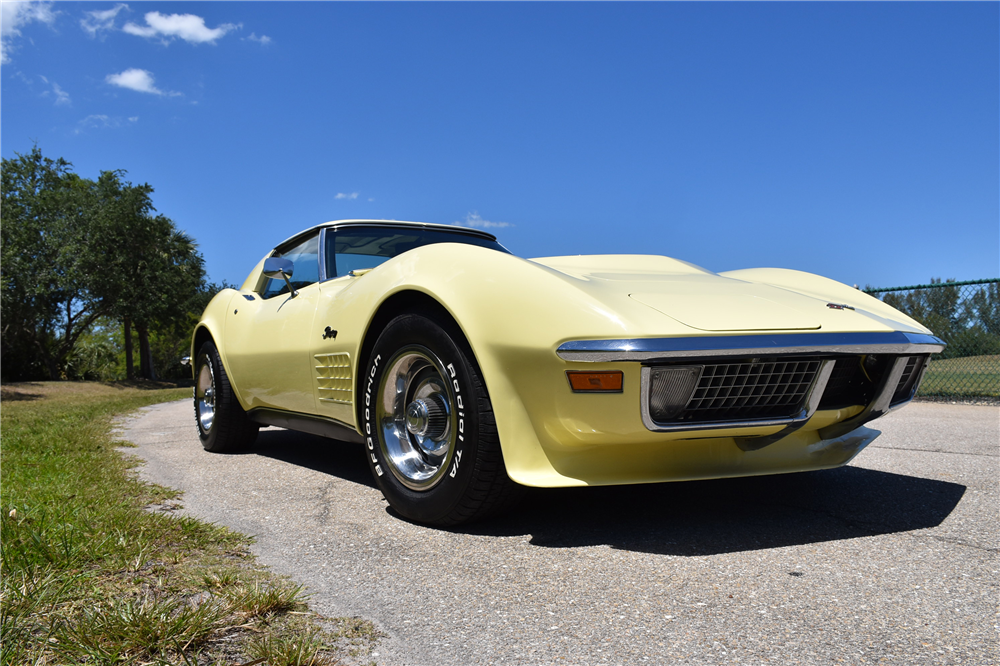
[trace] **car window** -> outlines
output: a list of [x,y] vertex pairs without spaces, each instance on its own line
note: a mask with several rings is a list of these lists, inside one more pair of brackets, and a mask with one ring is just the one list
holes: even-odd
[[[290,279],[293,288],[299,289],[319,281],[319,238],[318,233],[308,239],[282,251],[277,251],[272,255],[291,260],[293,264],[293,273]],[[288,292],[288,287],[284,279],[277,278],[269,278],[260,292],[261,297],[265,299]]]
[[447,242],[465,243],[508,253],[499,243],[490,239],[463,233],[431,229],[424,229],[365,227],[350,227],[327,231],[324,256],[326,275],[329,279],[346,275],[353,270],[373,268],[404,252],[428,244]]

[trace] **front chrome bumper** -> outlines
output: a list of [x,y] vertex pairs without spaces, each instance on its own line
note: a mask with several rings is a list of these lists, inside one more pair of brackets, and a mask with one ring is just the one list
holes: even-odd
[[[738,446],[745,451],[756,450],[780,440],[804,426],[819,408],[837,358],[846,356],[887,355],[895,358],[874,384],[873,396],[860,413],[842,422],[823,428],[819,434],[823,440],[838,439],[870,421],[908,403],[915,394],[928,364],[929,354],[942,351],[946,343],[933,335],[898,332],[881,333],[850,333],[782,334],[605,340],[586,340],[565,342],[556,351],[563,360],[581,362],[642,362],[640,396],[642,422],[652,432],[700,432],[747,427],[775,426],[781,429],[770,435],[734,439]],[[819,368],[795,413],[769,418],[722,419],[713,421],[658,422],[651,413],[650,402],[653,367],[661,364],[688,365],[697,360],[704,362],[716,360],[728,363],[734,358],[773,359],[788,356],[821,358]]]
[[849,333],[809,333],[687,337],[681,338],[653,338],[568,341],[559,346],[555,353],[563,360],[581,362],[614,362],[627,361],[650,362],[702,357],[745,356],[793,354],[798,355],[879,354],[897,354],[906,355],[941,352],[946,344],[934,335],[900,332],[853,332]]

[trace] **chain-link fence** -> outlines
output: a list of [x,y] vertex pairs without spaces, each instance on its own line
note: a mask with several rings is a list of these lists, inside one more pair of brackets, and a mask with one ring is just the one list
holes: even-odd
[[1000,397],[1000,278],[962,282],[936,282],[932,284],[884,289],[866,288],[865,291],[907,314],[929,328],[948,345],[942,353],[933,355],[918,395],[968,397],[987,396]]

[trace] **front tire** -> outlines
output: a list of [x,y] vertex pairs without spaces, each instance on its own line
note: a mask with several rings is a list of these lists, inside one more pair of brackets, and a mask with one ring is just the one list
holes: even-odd
[[392,508],[406,518],[426,524],[450,526],[481,519],[500,510],[513,501],[519,488],[506,473],[490,400],[472,355],[457,331],[445,329],[421,314],[404,314],[392,320],[379,337],[373,349],[364,380],[363,428],[370,467],[377,483]]
[[195,373],[194,408],[199,437],[205,450],[213,452],[232,452],[242,450],[252,445],[258,435],[259,425],[251,421],[239,403],[232,388],[215,344],[208,340],[201,347],[196,358]]

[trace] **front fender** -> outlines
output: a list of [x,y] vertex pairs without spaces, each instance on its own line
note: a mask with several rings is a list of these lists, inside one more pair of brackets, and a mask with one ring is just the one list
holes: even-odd
[[[225,370],[228,376],[232,376],[225,344],[225,334],[226,314],[229,309],[234,298],[240,295],[239,291],[232,289],[224,289],[215,295],[206,307],[198,323],[192,336],[191,346],[192,372],[197,372],[197,354],[201,346],[208,337],[212,339],[219,353]],[[239,387],[231,384],[242,406],[247,407],[240,396]]]
[[[360,346],[367,335],[378,334],[367,330],[375,314],[387,299],[403,291],[423,292],[444,307],[460,327],[480,367],[492,403],[508,474],[519,483],[535,486],[585,485],[583,481],[559,472],[556,467],[567,452],[557,440],[567,418],[565,398],[571,396],[564,370],[583,367],[560,359],[555,352],[564,341],[582,338],[620,338],[650,335],[652,330],[661,335],[688,335],[693,330],[623,295],[600,293],[600,285],[592,282],[585,291],[577,283],[588,282],[528,260],[470,245],[437,244],[410,251],[357,278],[339,278],[352,281],[329,302],[328,320],[339,322],[338,343],[354,340],[353,377],[358,377],[365,370],[358,367]],[[628,423],[641,423],[638,418],[639,402],[634,392],[607,397],[606,403],[630,410]],[[623,419],[613,427],[622,430],[628,427]],[[645,436],[649,432],[635,432],[632,436]]]

